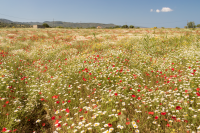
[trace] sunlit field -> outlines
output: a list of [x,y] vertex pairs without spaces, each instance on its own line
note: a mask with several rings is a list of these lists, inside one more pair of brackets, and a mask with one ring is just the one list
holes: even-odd
[[200,30],[184,29],[155,29],[151,28],[141,29],[37,29],[13,29],[0,29],[0,132],[6,132],[29,133],[124,133],[196,133],[200,132]]

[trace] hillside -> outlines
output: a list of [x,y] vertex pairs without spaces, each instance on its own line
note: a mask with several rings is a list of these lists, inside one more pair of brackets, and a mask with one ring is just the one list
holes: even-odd
[[[77,27],[81,28],[79,27],[84,28],[94,27],[101,26],[102,28],[115,27],[117,26],[122,27],[119,25],[111,24],[95,23],[75,23],[71,22],[55,21],[54,22],[52,21],[36,22],[15,22],[10,20],[4,19],[0,19],[0,22],[3,23],[5,24],[3,25],[9,24],[9,28],[11,24],[12,25],[17,25],[15,24],[21,25],[25,25],[25,27],[31,27],[33,25],[43,25],[41,24],[46,23],[51,27],[56,27],[60,26],[65,27],[75,28]],[[136,26],[134,27],[139,27],[144,28],[146,27]]]
[[5,28],[13,28],[11,27],[20,28],[29,28],[33,26],[28,24],[23,23],[19,23],[13,22],[9,20],[4,19],[0,19],[0,28],[4,27]]
[[46,23],[51,27],[56,27],[60,26],[65,27],[69,27],[73,28],[80,27],[85,28],[94,27],[101,26],[103,28],[110,27],[114,27],[118,25],[110,24],[94,23],[76,23],[70,22],[54,21],[55,22],[49,21],[45,21],[42,23],[40,22],[25,22],[26,24],[35,25],[35,24],[42,25],[44,23]]

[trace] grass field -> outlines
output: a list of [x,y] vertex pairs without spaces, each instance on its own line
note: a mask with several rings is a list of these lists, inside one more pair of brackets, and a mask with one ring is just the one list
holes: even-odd
[[5,132],[30,133],[102,133],[160,133],[197,133],[200,129],[200,30],[182,29],[99,29],[14,29],[0,29],[0,131]]

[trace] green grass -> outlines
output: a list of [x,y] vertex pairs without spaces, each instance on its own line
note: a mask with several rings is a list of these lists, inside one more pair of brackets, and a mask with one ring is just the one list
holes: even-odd
[[[75,131],[83,133],[112,132],[128,133],[126,132],[155,133],[196,132],[199,127],[200,117],[200,111],[199,77],[199,53],[200,35],[197,29],[196,31],[181,29],[133,29],[129,30],[119,29],[108,30],[102,29],[95,30],[85,29],[72,30],[60,29],[0,29],[0,106],[0,130],[23,133],[34,132],[50,133],[48,132],[70,133]],[[77,36],[84,36],[86,40],[77,40]]]

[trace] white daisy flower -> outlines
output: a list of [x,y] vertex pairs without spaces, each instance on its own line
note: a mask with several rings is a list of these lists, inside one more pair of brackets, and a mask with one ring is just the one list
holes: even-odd
[[55,129],[58,131],[62,129],[59,127]]
[[135,133],[139,133],[139,130],[137,129],[136,128]]
[[58,110],[54,113],[57,114],[59,113],[59,110]]
[[109,132],[112,132],[114,129],[115,128],[109,128]]
[[120,128],[121,126],[122,125],[118,125],[117,128]]
[[120,129],[123,129],[125,127],[121,126],[120,125]]
[[100,123],[94,123],[95,128],[97,125],[98,127]]
[[104,124],[104,127],[108,127],[108,124]]
[[138,128],[138,127],[135,123],[133,126],[134,128]]
[[102,133],[111,133],[107,130]]
[[38,123],[42,120],[39,119],[35,122]]
[[137,123],[134,121],[131,122],[133,126],[134,125]]

